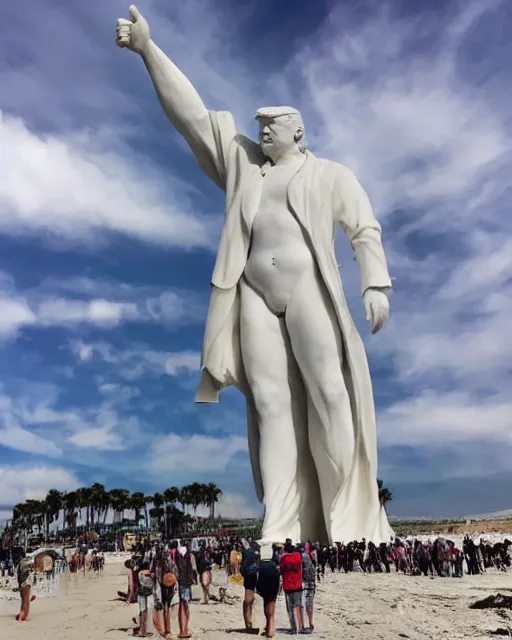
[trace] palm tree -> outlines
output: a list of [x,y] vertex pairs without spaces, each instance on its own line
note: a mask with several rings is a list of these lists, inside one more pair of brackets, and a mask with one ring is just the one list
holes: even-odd
[[158,521],[158,529],[160,533],[162,529],[162,524],[161,520],[165,512],[163,508],[164,502],[164,496],[159,493],[155,493],[153,497],[152,502],[154,507],[153,511],[157,510],[158,513],[155,514],[151,517],[156,517]]
[[12,526],[14,530],[24,532],[24,547],[26,550],[29,533],[31,534],[34,523],[35,515],[35,511],[33,506],[37,501],[25,501],[27,502],[15,505],[13,509]]
[[180,495],[178,501],[182,506],[182,509],[185,514],[188,506],[192,504],[191,502],[190,489],[190,485],[189,485],[182,487],[180,491]]
[[39,535],[41,535],[42,530],[44,526],[45,512],[45,501],[33,500],[29,499],[26,502],[28,508],[32,514],[34,524],[37,526]]
[[393,494],[388,488],[383,486],[383,481],[379,479],[377,481],[379,496],[379,500],[381,505],[386,509],[388,504],[393,498]]
[[136,492],[131,495],[130,502],[130,508],[135,511],[135,515],[136,525],[138,526],[139,520],[140,522],[141,512],[145,509],[146,503],[145,495],[141,492]]
[[130,507],[130,492],[126,489],[112,489],[109,493],[110,504],[112,508],[116,514],[120,514],[121,518],[121,523],[124,518],[124,511]]
[[91,488],[87,487],[83,487],[76,490],[80,519],[82,522],[82,512],[85,508],[86,512],[86,519],[85,526],[86,532],[89,528],[90,522],[91,496]]
[[[91,525],[94,529],[94,524],[95,520],[98,528],[99,523],[100,515],[103,511],[105,507],[106,497],[107,496],[104,485],[98,483],[94,483],[90,488]],[[95,515],[97,515],[96,521],[95,518]]]
[[197,509],[200,504],[204,503],[205,499],[205,485],[195,482],[188,487],[189,503],[194,509],[194,517],[197,513]]
[[163,495],[165,503],[170,505],[174,507],[176,503],[180,501],[180,490],[177,486],[173,486],[164,490]]
[[153,504],[153,496],[144,496],[144,517],[145,521],[146,535],[148,535],[150,527],[149,513],[148,506],[148,505]]
[[45,514],[46,534],[46,542],[49,538],[49,531],[50,525],[54,520],[58,519],[59,514],[62,507],[62,495],[59,491],[54,489],[50,489],[48,493],[44,502],[45,504],[44,510]]
[[206,504],[210,509],[210,518],[213,520],[215,517],[215,504],[219,502],[219,499],[222,494],[222,490],[213,483],[210,483],[205,486],[205,500]]
[[72,530],[74,538],[76,536],[76,523],[77,515],[76,511],[78,507],[78,497],[76,491],[72,491],[67,493],[63,496],[64,520],[64,524],[68,526]]
[[169,526],[171,517],[175,508],[176,503],[180,501],[180,490],[177,486],[172,486],[164,490],[163,494],[164,500],[166,504],[165,511],[165,533],[166,539],[170,530],[171,530]]

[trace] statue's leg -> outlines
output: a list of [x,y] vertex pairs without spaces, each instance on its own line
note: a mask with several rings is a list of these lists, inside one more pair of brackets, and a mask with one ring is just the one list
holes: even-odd
[[256,410],[260,440],[260,463],[264,497],[265,514],[262,535],[264,542],[280,542],[289,537],[298,541],[301,537],[300,514],[307,487],[303,487],[304,469],[299,472],[299,461],[303,452],[309,450],[306,420],[305,391],[292,352],[284,322],[270,311],[262,298],[244,280],[241,284],[240,335],[242,356],[245,373],[251,390]]
[[340,330],[332,302],[320,277],[313,272],[304,274],[294,290],[286,312],[286,322],[294,355],[298,363],[307,391],[308,404],[309,440],[318,475],[326,524],[331,541],[342,541],[336,536],[341,532],[333,530],[331,511],[334,500],[351,467],[354,453],[355,437],[350,399],[342,372],[342,342]]

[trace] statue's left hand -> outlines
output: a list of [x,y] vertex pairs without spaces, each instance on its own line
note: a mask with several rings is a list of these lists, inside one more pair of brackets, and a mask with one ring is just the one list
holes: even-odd
[[366,314],[366,319],[370,321],[373,334],[377,333],[387,322],[390,308],[389,301],[386,294],[383,290],[370,288],[365,291],[363,298]]

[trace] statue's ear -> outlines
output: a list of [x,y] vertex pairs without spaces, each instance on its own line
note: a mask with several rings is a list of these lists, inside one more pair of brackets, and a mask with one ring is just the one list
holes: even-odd
[[298,128],[296,132],[294,137],[296,142],[299,142],[304,136],[304,131],[302,128]]

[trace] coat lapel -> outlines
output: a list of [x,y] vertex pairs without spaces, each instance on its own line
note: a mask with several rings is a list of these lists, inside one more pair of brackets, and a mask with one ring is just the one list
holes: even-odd
[[309,207],[306,198],[307,191],[303,186],[310,172],[314,159],[313,153],[307,152],[306,158],[300,167],[291,179],[289,183],[287,191],[288,202],[292,211],[305,230],[311,235],[311,229],[309,221]]
[[250,234],[253,222],[259,207],[263,185],[263,180],[262,167],[252,164],[250,169],[247,173],[245,179],[245,183],[242,187],[241,214],[244,222],[244,233]]

